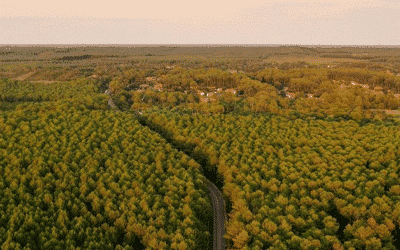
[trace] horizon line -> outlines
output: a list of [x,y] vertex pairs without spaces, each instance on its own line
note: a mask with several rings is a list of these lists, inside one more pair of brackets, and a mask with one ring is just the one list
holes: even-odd
[[117,44],[113,43],[107,44],[76,43],[72,44],[55,44],[49,43],[37,44],[31,43],[33,44],[0,44],[0,47],[4,47],[8,46],[15,47],[41,47],[39,46],[48,47],[60,46],[65,47],[70,46],[77,47],[128,47],[126,46],[144,47],[148,46],[155,47],[160,47],[164,46],[173,47],[211,47],[235,47],[239,46],[246,47],[276,47],[283,46],[290,47],[288,46],[313,47],[367,47],[377,47],[382,48],[386,47],[395,48],[399,48],[400,45],[346,45],[336,45],[314,44],[253,44],[239,44],[231,43],[233,44],[223,43],[203,43],[199,44],[189,43],[175,44],[177,43],[165,44],[158,44],[154,43],[142,44],[143,43],[137,44]]

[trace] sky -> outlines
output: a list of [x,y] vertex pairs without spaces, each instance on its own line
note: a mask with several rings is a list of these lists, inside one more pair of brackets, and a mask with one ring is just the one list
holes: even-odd
[[268,0],[248,0],[244,1],[224,0],[204,0],[200,1],[176,0],[114,0],[110,1],[74,0],[65,1],[43,0],[15,0],[0,2],[0,44],[280,44],[303,45],[400,45],[400,0],[394,0],[288,0],[284,1]]

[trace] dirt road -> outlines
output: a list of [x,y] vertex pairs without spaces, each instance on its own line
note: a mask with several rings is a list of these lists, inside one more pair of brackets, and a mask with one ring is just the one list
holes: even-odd
[[108,106],[109,106],[117,111],[121,111],[120,110],[115,104],[112,98],[111,93],[108,89],[107,91],[106,89],[105,94],[109,95]]
[[[208,189],[210,193],[209,194],[212,200],[213,210],[213,220],[214,225],[213,240],[213,250],[225,250],[226,246],[225,238],[222,237],[225,235],[225,226],[227,222],[227,216],[225,208],[226,207],[225,202],[220,191],[210,180],[206,179]],[[120,111],[118,107],[114,103],[111,94],[112,93],[108,90],[104,93],[109,95],[108,105],[118,111]]]
[[227,217],[225,209],[225,202],[220,191],[218,189],[212,182],[207,179],[207,184],[213,204],[214,216],[214,229],[213,236],[214,234],[213,243],[213,249],[216,250],[223,250],[226,248],[225,239],[223,237],[225,233],[225,228]]

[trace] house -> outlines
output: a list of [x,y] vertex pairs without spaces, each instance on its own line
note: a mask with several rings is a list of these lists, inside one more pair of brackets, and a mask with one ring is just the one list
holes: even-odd
[[375,87],[373,91],[369,91],[372,93],[377,94],[383,94],[383,88],[381,87]]
[[138,86],[140,87],[138,88],[145,89],[149,87],[150,86],[146,84],[142,84]]
[[400,94],[394,94],[395,97],[400,99]]
[[222,88],[218,88],[217,90],[218,92],[222,92]]
[[206,94],[208,95],[206,96],[210,97],[213,96],[218,92],[210,92]]
[[162,84],[157,84],[154,86],[154,90],[158,91],[162,91],[163,84],[162,86]]
[[140,84],[138,88],[139,89],[135,90],[141,92],[147,90],[145,89],[149,88],[149,85],[145,84],[141,84],[141,86]]
[[197,94],[203,96],[205,95],[205,93],[201,91],[197,90]]
[[313,96],[313,94],[307,94],[308,99],[309,98],[312,98]]
[[209,102],[209,98],[200,98],[200,102],[205,103]]
[[225,92],[229,92],[235,94],[236,94],[236,90],[234,89],[226,89]]
[[146,77],[146,81],[150,81],[151,82],[152,81],[156,81],[158,79],[155,77]]
[[236,70],[228,69],[228,72],[231,73],[237,73],[239,71]]
[[288,93],[287,92],[286,97],[291,98],[295,98],[296,94],[295,96],[295,93]]

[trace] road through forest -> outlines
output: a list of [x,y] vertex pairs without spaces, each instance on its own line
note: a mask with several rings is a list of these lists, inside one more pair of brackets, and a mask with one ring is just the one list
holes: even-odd
[[[226,208],[225,202],[220,191],[211,181],[206,178],[207,185],[209,192],[209,194],[212,200],[213,210],[213,250],[225,250],[226,246],[225,238],[223,238],[225,231],[225,226],[227,221]],[[105,92],[110,96],[108,103],[108,105],[117,111],[120,109],[115,105],[109,90]],[[156,131],[152,130],[157,133]]]
[[208,188],[209,190],[213,205],[213,211],[214,217],[213,215],[214,223],[213,221],[214,227],[213,225],[214,230],[213,235],[213,249],[216,250],[222,250],[226,248],[225,240],[223,237],[225,233],[225,226],[227,218],[225,208],[225,202],[220,191],[219,190],[212,182],[207,179],[206,178]]

